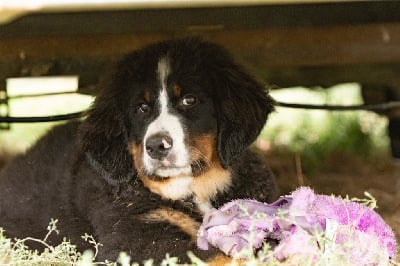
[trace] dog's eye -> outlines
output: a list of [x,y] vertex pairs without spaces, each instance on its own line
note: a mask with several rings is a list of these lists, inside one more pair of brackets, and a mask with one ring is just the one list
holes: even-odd
[[146,113],[149,112],[150,108],[150,106],[146,103],[142,103],[138,105],[137,111],[142,113]]
[[192,95],[187,95],[182,98],[181,103],[184,106],[190,106],[194,105],[197,101],[196,97]]

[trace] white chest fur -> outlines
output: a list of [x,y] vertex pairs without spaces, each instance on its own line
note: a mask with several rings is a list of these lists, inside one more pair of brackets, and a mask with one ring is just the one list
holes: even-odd
[[197,177],[187,176],[179,176],[163,181],[154,181],[147,179],[143,180],[145,184],[152,192],[160,195],[164,198],[174,200],[184,199],[192,196],[199,209],[204,213],[212,209],[211,200],[218,194],[216,193],[225,191],[231,184],[230,172],[222,169],[212,169],[205,174]]
[[186,198],[192,195],[193,192],[191,188],[192,186],[193,181],[193,177],[189,176],[181,176],[173,178],[159,187],[160,190],[158,194],[159,194],[165,198],[171,199],[173,200],[177,200]]

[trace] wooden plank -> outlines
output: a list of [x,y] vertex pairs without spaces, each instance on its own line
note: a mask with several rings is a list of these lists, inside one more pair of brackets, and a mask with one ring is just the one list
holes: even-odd
[[164,39],[188,36],[199,36],[204,39],[216,42],[226,47],[248,64],[255,67],[276,66],[305,66],[364,63],[381,63],[400,62],[400,23],[384,23],[378,24],[340,26],[296,27],[271,28],[256,30],[243,30],[187,31],[175,33],[152,33],[113,35],[29,37],[25,38],[6,38],[0,39],[0,53],[3,61],[6,58],[21,61],[37,58],[44,59],[79,57],[113,57],[121,55],[150,43]]
[[312,26],[342,25],[357,24],[400,22],[400,1],[380,0],[378,1],[331,1],[324,3],[319,2],[307,3],[277,4],[250,6],[183,8],[130,9],[126,8],[105,10],[101,11],[95,10],[76,10],[72,12],[67,9],[61,12],[38,12],[20,18],[11,23],[0,26],[0,38],[30,36],[69,35],[120,34],[159,32],[167,33],[184,31],[194,26],[201,27],[218,26],[226,30],[240,30],[260,29],[273,27]]
[[400,23],[393,24],[379,24],[357,25],[342,26],[306,27],[295,27],[277,28],[244,32],[234,31],[224,34],[217,33],[205,34],[207,39],[213,40],[226,46],[233,51],[233,53],[243,58],[244,62],[248,62],[254,67],[277,66],[305,66],[328,65],[341,65],[359,63],[369,63],[400,62]]

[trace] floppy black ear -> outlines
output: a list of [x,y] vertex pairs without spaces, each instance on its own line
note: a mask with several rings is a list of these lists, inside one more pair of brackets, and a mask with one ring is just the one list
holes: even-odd
[[217,112],[218,122],[218,131],[217,148],[219,159],[223,167],[226,168],[231,165],[232,161],[248,147],[257,137],[261,131],[266,121],[268,116],[273,110],[273,100],[268,94],[265,87],[246,72],[238,65],[233,64],[223,68],[215,79],[218,87],[218,100],[215,104]]
[[127,131],[123,114],[119,107],[122,103],[123,99],[118,96],[118,76],[112,74],[108,81],[102,83],[100,93],[96,98],[86,118],[82,123],[80,127],[80,143],[88,161],[110,184],[116,184],[128,181],[137,175],[133,162],[133,157],[128,148]]

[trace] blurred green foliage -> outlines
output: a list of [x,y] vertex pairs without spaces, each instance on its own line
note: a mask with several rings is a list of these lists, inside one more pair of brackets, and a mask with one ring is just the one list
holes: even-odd
[[[271,142],[271,149],[279,147],[301,155],[304,171],[309,172],[315,170],[324,158],[333,152],[338,151],[359,156],[373,156],[380,154],[388,153],[389,141],[386,135],[387,119],[374,113],[365,111],[335,111],[292,109],[278,107],[276,113],[272,114],[261,136]],[[285,89],[271,92],[272,96],[281,101],[299,103],[349,105],[361,104],[360,87],[356,84],[344,84],[328,89],[311,90],[300,88]]]

